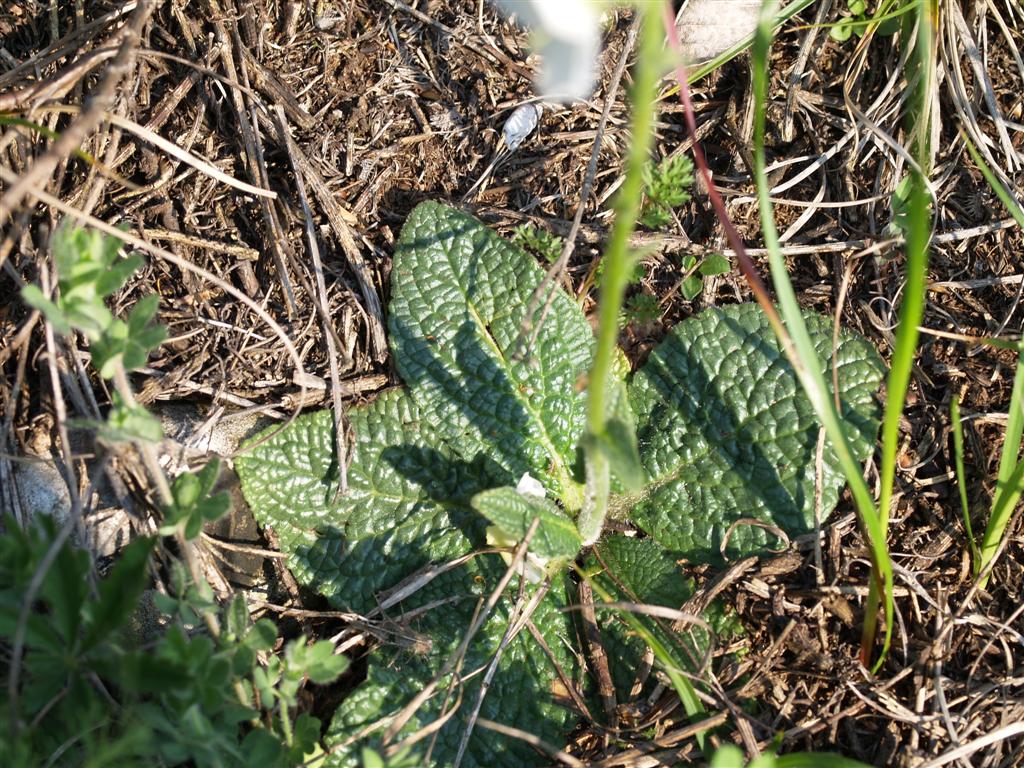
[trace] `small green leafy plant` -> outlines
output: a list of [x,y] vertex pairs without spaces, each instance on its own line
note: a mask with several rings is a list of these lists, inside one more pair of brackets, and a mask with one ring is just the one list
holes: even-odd
[[623,313],[623,320],[624,324],[634,323],[639,324],[651,323],[661,316],[661,307],[657,297],[647,293],[638,293],[629,297],[626,301]]
[[681,284],[681,292],[686,300],[692,301],[699,296],[703,289],[703,278],[727,273],[732,269],[729,260],[720,254],[714,253],[699,261],[694,254],[684,254],[681,265],[687,275]]
[[[494,735],[467,735],[472,714],[527,729],[549,743],[559,743],[577,716],[554,693],[580,673],[562,638],[571,636],[569,566],[588,537],[576,525],[590,494],[580,453],[604,455],[612,468],[608,513],[647,532],[644,542],[608,535],[594,545],[585,571],[608,596],[625,585],[636,597],[677,607],[686,590],[649,588],[652,583],[679,581],[677,561],[715,563],[778,546],[775,529],[792,537],[814,529],[816,417],[760,309],[753,304],[711,309],[676,326],[638,372],[616,363],[608,385],[608,427],[599,439],[587,431],[585,377],[595,348],[591,327],[574,301],[559,291],[528,359],[520,361],[513,353],[534,290],[544,275],[532,258],[464,214],[436,203],[423,203],[409,216],[395,251],[389,321],[394,362],[406,385],[348,413],[355,435],[347,494],[338,496],[330,412],[307,414],[236,459],[245,496],[260,522],[275,527],[297,578],[341,608],[368,613],[414,574],[424,586],[396,604],[428,642],[417,649],[385,646],[374,652],[366,681],[339,708],[328,731],[332,765],[359,765],[358,743],[374,748],[433,723],[438,729],[433,746],[418,741],[411,749],[432,765],[450,765],[461,752],[463,766],[517,766],[537,764],[537,753],[523,742]],[[883,370],[871,344],[842,332],[833,357],[831,323],[809,312],[803,317],[819,358],[838,371],[843,418],[851,425],[851,444],[861,460],[871,451],[877,428],[875,393]],[[509,567],[500,556],[473,553],[495,544],[509,553],[535,525],[519,585],[494,594],[493,608],[468,642],[463,636]],[[835,507],[843,481],[836,456],[826,448],[820,496],[824,512]],[[709,637],[679,638],[660,636],[682,669],[692,668]],[[405,713],[402,708],[430,685],[434,693]],[[533,605],[529,632],[519,618],[526,603]],[[481,687],[480,674],[494,663],[488,687]]]
[[869,13],[867,0],[846,0],[848,15],[844,15],[839,22],[830,27],[829,34],[832,38],[840,42],[845,42],[855,35],[859,38],[863,36],[870,27],[875,23],[875,34],[886,36],[894,34],[899,30],[901,12],[890,13],[886,11],[896,5],[895,0],[890,0],[882,3],[874,14]]
[[682,154],[674,154],[663,159],[657,164],[649,162],[643,168],[644,203],[641,210],[640,223],[651,229],[658,229],[672,222],[672,211],[690,199],[690,189],[694,182],[693,165],[688,155]]
[[134,254],[122,259],[118,257],[121,242],[92,229],[77,227],[67,220],[54,235],[52,249],[58,280],[58,297],[51,302],[36,285],[27,285],[21,294],[26,303],[40,310],[58,333],[69,335],[74,330],[82,332],[90,342],[92,362],[103,377],[112,379],[118,364],[129,370],[144,366],[148,353],[165,339],[166,331],[162,326],[151,323],[158,306],[158,296],[149,294],[133,307],[126,321],[120,320],[106,306],[104,299],[119,290],[141,265],[141,258]]
[[[22,530],[12,518],[0,522],[0,643],[13,650],[0,659],[7,695],[0,703],[0,753],[11,768],[46,766],[103,766],[194,765],[199,767],[296,765],[319,752],[320,722],[297,708],[297,691],[307,681],[321,685],[335,680],[349,664],[327,640],[309,644],[303,636],[281,644],[274,625],[265,619],[253,624],[241,597],[222,608],[214,601],[210,588],[175,558],[170,561],[171,594],[154,594],[152,624],[144,631],[137,624],[145,613],[143,596],[156,538],[139,537],[122,551],[109,574],[97,582],[89,555],[68,544],[72,515],[60,530],[45,516]],[[221,467],[215,458],[196,473],[184,472],[170,484],[152,454],[152,444],[162,438],[160,423],[134,399],[126,373],[145,364],[149,352],[165,338],[165,328],[152,323],[157,307],[157,296],[142,298],[123,322],[111,313],[104,300],[122,287],[142,263],[136,255],[121,259],[119,240],[66,222],[55,232],[52,245],[58,289],[51,300],[32,284],[22,294],[61,334],[82,333],[89,342],[93,364],[116,385],[107,420],[97,426],[98,436],[109,443],[132,441],[141,449],[159,493],[163,515],[159,533],[176,536],[185,555],[204,524],[228,512],[229,495],[213,491]],[[284,651],[260,661],[280,644]],[[205,623],[210,635],[196,628]]]
[[29,284],[22,291],[22,298],[29,305],[41,311],[57,333],[67,336],[75,332],[83,334],[90,344],[91,361],[103,378],[114,379],[119,388],[113,398],[107,421],[98,427],[101,437],[113,442],[130,441],[153,443],[163,437],[160,423],[148,411],[136,405],[127,384],[125,373],[143,366],[149,355],[166,337],[166,328],[152,322],[158,307],[158,296],[147,295],[133,307],[125,321],[117,318],[106,305],[105,299],[121,289],[143,263],[136,253],[120,259],[121,244],[119,240],[89,228],[79,227],[69,220],[62,223],[52,238],[52,255],[57,274],[55,298],[47,298],[37,285]]
[[554,264],[558,259],[563,247],[563,239],[545,230],[530,224],[524,224],[517,227],[513,233],[512,241],[520,246],[525,250],[538,256],[550,264]]
[[198,473],[184,472],[173,482],[171,490],[173,502],[164,511],[164,520],[159,532],[163,535],[171,535],[180,530],[186,539],[193,539],[198,536],[204,524],[217,520],[229,511],[230,505],[230,498],[227,492],[212,493],[220,472],[220,459],[212,458]]
[[[279,643],[275,625],[264,619],[252,625],[244,602],[240,597],[220,611],[223,630],[216,639],[192,629],[188,622],[211,610],[212,601],[179,573],[180,595],[159,597],[166,614],[140,614],[150,554],[156,542],[151,538],[138,538],[128,545],[106,577],[93,584],[89,554],[57,539],[57,529],[48,517],[23,532],[9,517],[0,536],[0,641],[13,645],[21,632],[25,653],[16,678],[18,695],[0,700],[0,753],[10,768],[36,768],[43,765],[100,766],[194,765],[198,766],[295,765],[318,750],[319,722],[307,714],[295,714],[297,688],[306,679],[318,684],[332,681],[347,667],[347,658],[332,655],[333,646],[325,640],[309,646],[303,637],[292,641],[264,667],[258,659]],[[23,600],[30,582],[42,571],[44,575],[36,606],[26,617],[22,615]],[[57,552],[51,568],[40,570],[52,547]],[[5,680],[13,671],[4,664]]]

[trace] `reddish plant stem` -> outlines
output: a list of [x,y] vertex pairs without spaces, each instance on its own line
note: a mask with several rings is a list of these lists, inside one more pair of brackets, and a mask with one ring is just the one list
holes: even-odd
[[679,87],[678,94],[684,109],[684,115],[695,164],[704,181],[710,202],[723,228],[731,248],[735,252],[740,270],[750,287],[753,294],[779,336],[788,342],[789,338],[759,272],[746,251],[743,241],[730,218],[715,184],[696,132],[696,124],[683,57],[682,49],[671,4],[665,1],[662,7],[667,39],[676,56],[675,77]]

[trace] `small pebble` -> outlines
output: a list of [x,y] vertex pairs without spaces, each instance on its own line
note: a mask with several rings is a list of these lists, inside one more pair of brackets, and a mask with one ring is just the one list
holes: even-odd
[[504,142],[510,151],[515,151],[527,136],[534,131],[543,113],[543,107],[536,103],[526,103],[515,109],[504,125],[503,130]]

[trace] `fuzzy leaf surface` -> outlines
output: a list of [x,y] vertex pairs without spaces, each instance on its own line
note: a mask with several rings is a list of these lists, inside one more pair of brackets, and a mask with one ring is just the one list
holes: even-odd
[[[732,525],[724,554],[734,558],[779,545],[779,538],[764,527],[749,524],[750,519],[779,528],[791,537],[814,529],[816,450],[819,432],[818,421],[761,309],[755,303],[709,309],[677,325],[657,348],[630,384],[630,401],[638,421],[638,441],[649,484],[642,494],[618,499],[616,505],[667,549],[691,561],[721,563],[721,548]],[[842,332],[834,360],[840,386],[841,415],[849,429],[851,447],[858,460],[864,460],[873,448],[878,426],[876,395],[884,368],[874,346],[855,334]],[[832,326],[825,317],[805,311],[805,318],[827,381],[832,379]],[[826,443],[823,456],[822,519],[834,509],[845,481],[833,451]]]
[[[429,648],[380,648],[366,680],[339,706],[325,739],[329,745],[337,744],[396,712],[431,680],[443,663],[458,646],[480,600],[484,599],[506,566],[498,557],[492,555],[475,559],[462,568],[443,574],[402,605],[407,610],[439,601],[448,602],[418,615],[409,628],[430,641]],[[531,620],[553,655],[551,660],[525,627],[506,647],[480,711],[480,717],[524,728],[548,742],[561,746],[576,715],[558,700],[559,680],[553,661],[571,676],[575,666],[563,639],[571,634],[570,616],[558,610],[566,606],[565,585],[555,578],[555,584],[540,603]],[[451,765],[480,689],[482,671],[455,688],[445,710],[445,694],[451,679],[446,679],[400,733],[400,739],[435,721],[461,697],[461,707],[440,730],[429,761],[424,760],[429,738],[416,743],[412,749],[425,765],[438,768]],[[467,768],[521,768],[551,764],[524,742],[499,736],[477,726],[461,765]],[[516,590],[509,590],[471,644],[462,667],[463,676],[486,667],[503,639],[515,607]],[[350,747],[329,764],[333,768],[359,768],[358,751]],[[375,748],[382,732],[371,733],[363,743]],[[524,602],[539,587],[529,586],[524,596]]]
[[534,520],[538,519],[538,525],[529,545],[529,551],[543,558],[573,558],[581,549],[581,540],[575,524],[551,500],[520,494],[515,488],[503,487],[480,492],[472,500],[472,506],[514,541],[522,541]]
[[[408,389],[391,391],[345,414],[354,436],[346,495],[339,495],[331,413],[305,415],[235,460],[244,493],[260,523],[275,527],[298,581],[325,595],[334,606],[367,614],[399,583],[486,547],[488,519],[471,504],[484,491],[505,487],[508,494],[525,472],[541,481],[552,498],[571,511],[580,495],[577,452],[584,432],[584,394],[578,385],[590,364],[593,332],[576,304],[560,291],[526,359],[516,357],[527,304],[543,273],[520,249],[501,240],[476,220],[443,206],[425,202],[412,213],[400,237],[392,269],[391,338],[396,365]],[[725,531],[734,520],[757,516],[793,534],[813,525],[815,419],[758,308],[746,306],[706,312],[678,326],[618,397],[612,415],[636,413],[639,462],[619,461],[622,479],[641,480],[642,491],[615,495],[614,509],[642,525],[653,538],[633,553],[635,543],[598,545],[627,577],[607,587],[679,608],[677,559],[714,560]],[[367,727],[400,709],[437,674],[506,568],[495,554],[477,554],[389,608],[385,626],[395,641],[372,652],[367,680],[342,703],[327,734],[334,745],[365,732],[371,747],[380,733]],[[531,619],[552,658],[525,628],[505,647],[480,716],[517,726],[560,746],[575,715],[555,700],[558,666],[572,677],[577,667],[565,644],[574,636],[558,579]],[[451,765],[486,669],[514,615],[520,585],[517,577],[469,648],[450,698],[445,681],[407,726],[409,733],[458,708],[440,729],[428,765]],[[882,367],[868,342],[843,334],[837,355],[845,415],[855,426],[857,456],[865,456],[876,432],[873,398]],[[531,746],[476,728],[462,765],[530,766],[547,763]],[[762,529],[742,525],[731,535],[729,553],[755,551],[771,539]],[[825,454],[824,513],[834,505],[842,482],[829,450]],[[831,353],[831,329],[826,319],[807,316],[823,359]],[[337,766],[358,765],[360,743],[330,756]],[[517,530],[534,519],[521,513],[503,521]],[[626,422],[615,438],[628,445],[633,439]],[[424,758],[430,739],[413,747]],[[522,585],[525,600],[540,586]]]
[[[370,405],[349,410],[346,415],[354,436],[346,495],[339,495],[332,416],[328,411],[304,416],[235,460],[243,490],[259,522],[276,528],[296,578],[342,608],[369,614],[387,592],[408,578],[486,547],[487,520],[471,506],[471,499],[489,489],[513,486],[527,470],[561,500],[576,491],[571,469],[583,423],[583,398],[575,384],[591,359],[592,331],[579,309],[561,292],[529,358],[512,359],[528,299],[543,276],[530,257],[488,231],[480,222],[441,206],[425,203],[410,216],[395,257],[390,318],[394,358],[409,389],[384,393]],[[491,592],[507,567],[497,555],[487,553],[442,573],[388,611],[397,620],[394,644],[378,648],[371,657],[368,678],[340,707],[327,738],[333,745],[401,707],[432,679],[470,624],[481,597]],[[572,618],[557,610],[566,600],[554,590],[541,603],[531,621],[554,655],[551,659],[526,628],[505,649],[481,709],[482,716],[513,724],[560,744],[574,715],[555,700],[556,664],[572,676],[576,660],[564,649]],[[458,692],[458,710],[440,730],[428,764],[451,765],[482,682],[479,667],[488,665],[508,626],[517,595],[518,577],[468,649],[461,673],[476,672]],[[530,766],[546,763],[528,744],[476,729],[462,765]],[[408,727],[431,723],[445,712],[443,692],[426,703]],[[567,551],[563,527],[575,528],[550,501],[555,550]],[[336,765],[358,765],[359,745],[331,754]],[[428,739],[414,747],[425,758]]]
[[293,554],[291,564],[297,578],[317,589],[339,607],[365,612],[376,606],[376,594],[432,562],[441,562],[464,555],[484,542],[484,520],[468,505],[472,496],[502,480],[500,469],[483,461],[468,463],[456,456],[434,433],[409,394],[394,389],[349,414],[356,440],[348,473],[349,491],[336,498],[337,468],[333,461],[333,420],[328,410],[298,418],[295,423],[236,462],[244,493],[259,521],[274,526]]
[[[509,479],[497,465],[461,460],[429,427],[410,396],[394,389],[348,415],[357,438],[348,475],[349,491],[335,502],[336,466],[319,458],[330,456],[333,425],[328,411],[305,416],[236,462],[245,494],[261,523],[276,525],[296,577],[340,607],[367,613],[377,605],[378,594],[432,563],[444,563],[484,546],[487,520],[469,506],[473,495]],[[493,589],[505,567],[500,557],[485,554],[439,576],[401,603],[398,615],[427,609],[395,634],[395,644],[379,648],[372,654],[368,679],[339,706],[326,740],[335,745],[383,716],[398,710],[428,683],[460,641],[481,598]],[[505,651],[481,710],[483,716],[519,725],[558,743],[575,716],[553,698],[558,671],[525,628]],[[544,764],[526,744],[478,730],[470,741],[463,765],[515,767]],[[570,633],[569,616],[558,611],[565,598],[553,592],[542,601],[532,620],[564,670],[571,674],[574,667],[561,639]],[[516,594],[514,589],[502,598],[495,612],[469,646],[464,671],[487,664],[507,628]],[[442,727],[428,766],[451,765],[482,679],[477,675],[464,687],[459,711]],[[436,696],[411,720],[410,730],[432,722],[443,713]],[[330,766],[358,766],[358,744],[332,754]],[[425,756],[426,741],[415,746],[416,754]]]
[[429,201],[416,207],[404,226],[394,256],[389,327],[396,366],[428,420],[449,443],[460,446],[460,452],[483,451],[516,478],[528,471],[560,498],[572,482],[570,469],[584,421],[584,396],[575,385],[591,364],[594,335],[579,307],[558,288],[552,306],[525,361],[516,360],[530,298],[544,275],[533,259],[474,219],[450,208]]

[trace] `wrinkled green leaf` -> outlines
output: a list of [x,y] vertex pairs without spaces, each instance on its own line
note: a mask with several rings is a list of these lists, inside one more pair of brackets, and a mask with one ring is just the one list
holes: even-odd
[[[430,639],[429,648],[382,648],[364,681],[339,707],[324,739],[328,745],[337,744],[397,711],[429,682],[440,666],[456,648],[477,607],[505,566],[501,559],[492,555],[471,561],[466,567],[442,575],[404,604],[408,609],[440,601],[450,601],[417,617],[410,628]],[[480,711],[481,717],[523,728],[552,744],[563,740],[576,715],[555,698],[559,682],[552,663],[526,629],[510,642]],[[529,745],[485,731],[474,732],[462,764],[468,768],[521,768],[551,764]],[[461,707],[440,731],[429,763],[423,761],[425,749],[422,741],[413,746],[411,765],[450,766],[480,690],[479,674],[455,689],[453,696],[462,695]],[[571,675],[575,665],[562,640],[571,631],[568,618],[558,610],[567,604],[561,580],[541,603],[531,619],[561,667]],[[462,668],[464,672],[487,667],[506,630],[516,596],[512,589],[470,645]],[[400,733],[401,738],[436,720],[445,709],[445,694],[450,682],[447,678]],[[336,755],[329,764],[333,768],[354,768],[359,765],[359,751],[352,749]],[[364,743],[379,749],[380,731],[374,731]],[[537,586],[527,586],[527,598]],[[454,706],[455,698],[447,700],[447,708]]]
[[[814,493],[813,454],[818,436],[811,411],[757,306],[709,311],[680,325],[627,387],[613,388],[609,401],[612,427],[603,448],[583,445],[583,382],[592,351],[592,331],[573,301],[559,292],[536,343],[522,360],[519,339],[527,304],[542,275],[532,259],[463,214],[429,202],[415,209],[401,235],[392,272],[391,338],[397,367],[409,389],[391,391],[347,413],[354,435],[346,494],[339,495],[332,415],[326,412],[302,416],[235,460],[244,493],[259,521],[275,528],[297,578],[337,606],[367,613],[398,584],[418,574],[425,585],[388,610],[411,616],[409,632],[372,654],[367,680],[344,701],[329,728],[327,741],[337,745],[401,709],[435,675],[506,568],[499,556],[479,554],[450,571],[427,571],[486,546],[486,524],[473,502],[511,536],[521,536],[538,512],[511,489],[525,472],[542,481],[552,502],[575,512],[581,499],[581,454],[605,456],[618,467],[613,510],[640,523],[652,536],[644,559],[619,557],[633,582],[661,563],[656,584],[682,585],[677,559],[714,560],[727,525],[743,517],[759,517],[795,534],[808,529]],[[526,632],[507,645],[480,714],[527,730],[554,744],[561,742],[574,715],[554,700],[555,665]],[[881,370],[876,353],[863,341],[843,334],[838,358],[845,412],[858,431],[858,451],[866,453],[876,429],[872,396]],[[458,709],[440,729],[430,765],[450,764],[480,687],[477,674],[446,698],[447,680],[407,724],[404,735],[429,724],[458,702]],[[572,635],[561,581],[557,579],[532,619],[562,669],[575,673],[564,639]],[[463,766],[526,766],[543,762],[529,745],[476,730]],[[520,586],[517,579],[467,650],[462,673],[487,667],[506,630]],[[565,518],[551,506],[544,511],[565,541],[539,540],[551,552],[575,554],[578,544]],[[746,526],[731,535],[729,553],[759,551],[769,540],[764,531]],[[826,450],[824,511],[833,508],[841,483],[830,452]],[[358,766],[360,744],[330,755],[329,765]],[[680,660],[701,643],[667,636]],[[828,320],[809,318],[823,345],[831,345]],[[650,599],[684,600],[637,582]],[[271,686],[282,672],[270,665],[256,686]],[[371,729],[365,743],[372,747],[381,733]],[[526,597],[544,585],[521,585]],[[426,740],[412,750],[422,756]]]
[[593,332],[578,306],[560,289],[525,362],[515,361],[529,301],[543,274],[532,258],[467,215],[434,203],[423,203],[409,216],[395,249],[389,326],[396,367],[438,435],[463,452],[484,453],[516,479],[527,471],[542,481],[559,498],[573,485],[571,466],[584,420],[584,397],[575,385],[591,364]]
[[[630,400],[637,417],[640,452],[650,483],[642,495],[614,500],[618,514],[629,516],[668,549],[693,562],[722,562],[720,549],[731,526],[726,552],[729,558],[755,553],[780,544],[777,537],[764,528],[740,522],[749,518],[776,526],[792,537],[814,530],[815,458],[819,432],[817,419],[760,308],[752,304],[710,309],[677,325],[630,382]],[[843,331],[835,354],[843,416],[850,428],[851,446],[860,461],[871,453],[878,427],[877,392],[884,367],[874,347],[858,336]],[[833,450],[826,444],[823,456],[822,517],[827,516],[835,506],[845,482]],[[820,360],[832,361],[832,325],[827,319],[810,312],[804,315]],[[823,373],[831,380],[831,368]]]
[[517,542],[523,539],[534,519],[538,519],[538,526],[528,548],[533,553],[543,558],[566,558],[575,556],[580,551],[581,541],[575,525],[551,500],[521,494],[513,487],[502,487],[477,493],[471,501],[472,506],[508,536],[511,541]]
[[[336,605],[364,612],[373,609],[380,594],[422,568],[447,561],[486,546],[486,520],[469,504],[476,494],[496,487],[513,486],[526,471],[541,479],[556,498],[573,500],[580,492],[572,470],[584,419],[583,398],[576,385],[589,365],[593,332],[575,304],[560,292],[527,360],[515,359],[519,332],[528,301],[543,273],[529,256],[500,240],[475,220],[441,206],[426,203],[414,212],[402,233],[393,268],[391,336],[397,366],[410,387],[408,394],[395,390],[348,414],[355,437],[345,495],[337,496],[337,469],[333,459],[333,420],[328,412],[305,416],[236,460],[244,492],[258,519],[276,528],[298,579],[326,595]],[[434,599],[457,602],[425,613],[414,625],[430,646],[426,655],[382,648],[370,667],[369,679],[344,703],[331,728],[337,740],[360,720],[400,706],[428,682],[469,625],[479,596],[492,589],[506,565],[492,554],[443,575],[401,604],[405,612]],[[557,677],[551,661],[525,631],[506,651],[481,711],[559,741],[573,715],[551,700],[551,687]],[[476,733],[463,765],[536,765],[537,753],[512,739]],[[452,760],[480,680],[476,677],[463,693],[462,708],[441,731],[431,764],[443,766]],[[485,664],[505,631],[513,596],[504,599],[467,652],[474,665]],[[553,608],[548,598],[533,619],[566,671],[575,668],[556,633],[568,633],[570,619]],[[433,699],[413,722],[428,722],[440,714],[441,700]],[[397,678],[389,667],[398,653],[403,661]],[[354,750],[336,758],[353,765],[359,753]]]
[[484,521],[468,503],[473,495],[488,488],[517,481],[483,458],[470,463],[460,458],[437,437],[409,395],[394,389],[364,408],[353,409],[348,415],[356,439],[348,472],[349,491],[337,497],[337,469],[333,459],[333,419],[328,411],[301,416],[288,428],[235,461],[243,491],[258,520],[274,527],[281,539],[282,548],[292,553],[291,565],[296,577],[314,587],[338,606],[364,612],[376,606],[376,594],[432,562],[444,562],[484,545]]

